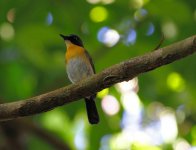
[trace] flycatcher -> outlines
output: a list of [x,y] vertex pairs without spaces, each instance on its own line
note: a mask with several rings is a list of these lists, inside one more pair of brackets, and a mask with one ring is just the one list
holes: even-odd
[[[76,35],[72,34],[67,36],[60,34],[60,36],[64,39],[66,46],[67,49],[65,55],[66,69],[68,76],[69,80],[73,83],[79,82],[80,81],[94,74],[95,74],[95,70],[94,65],[92,59],[87,51],[84,47],[82,40]],[[94,95],[86,97],[85,100],[86,107],[88,119],[91,124],[97,124],[99,121],[99,117],[96,106],[95,101],[96,94],[94,94]]]

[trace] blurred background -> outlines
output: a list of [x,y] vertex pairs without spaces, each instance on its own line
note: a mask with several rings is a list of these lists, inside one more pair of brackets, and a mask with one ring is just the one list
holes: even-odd
[[[141,55],[153,50],[159,43],[163,33],[165,37],[162,47],[171,44],[196,34],[196,0],[79,0],[51,0],[33,1],[19,0],[15,1],[11,0],[0,0],[0,103],[11,102],[27,98],[47,92],[70,84],[65,71],[64,55],[66,50],[64,43],[59,34],[68,34],[73,33],[78,35],[83,39],[85,47],[89,52],[94,60],[96,71],[99,72],[112,65],[133,57]],[[46,150],[61,149],[58,145],[62,145],[68,149],[85,150],[177,150],[196,150],[196,68],[195,54],[176,62],[141,75],[128,82],[119,83],[98,93],[97,98],[97,104],[101,122],[97,125],[90,125],[87,120],[84,101],[78,101],[35,116],[13,121],[5,122],[0,124],[0,149],[20,149],[37,150],[41,149]]]

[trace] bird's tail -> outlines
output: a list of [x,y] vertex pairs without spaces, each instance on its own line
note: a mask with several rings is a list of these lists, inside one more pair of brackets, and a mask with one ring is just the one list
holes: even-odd
[[87,98],[85,98],[85,101],[86,107],[88,119],[91,124],[97,124],[99,121],[99,117],[98,112],[96,106],[96,104],[94,100],[95,96],[91,96]]

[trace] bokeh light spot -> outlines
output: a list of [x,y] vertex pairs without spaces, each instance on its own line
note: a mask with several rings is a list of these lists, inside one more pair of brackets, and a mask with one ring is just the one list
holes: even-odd
[[152,24],[154,23],[149,23],[148,28],[146,34],[148,36],[152,35],[154,33],[155,29],[154,25]]
[[183,105],[181,105],[177,108],[176,113],[176,117],[177,121],[179,124],[183,123],[186,117],[185,110],[185,106]]
[[138,9],[134,14],[134,19],[137,21],[141,21],[145,18],[148,13],[147,10],[143,9]]
[[181,75],[175,72],[174,72],[170,74],[169,74],[167,78],[167,84],[170,89],[174,91],[179,92],[183,90],[184,90],[185,86],[185,82],[183,78],[182,79]]
[[75,129],[74,129],[76,133],[75,134],[74,142],[76,147],[78,148],[76,149],[80,149],[82,150],[86,149],[87,142],[85,136],[85,131],[84,133],[85,129],[84,131],[85,127],[84,124],[84,120],[80,119],[76,125]]
[[53,21],[53,16],[51,12],[49,12],[46,18],[46,23],[47,25],[51,25]]
[[116,0],[87,0],[88,3],[92,4],[96,4],[102,2],[104,4],[110,4],[114,2]]
[[113,135],[109,135],[108,134],[104,135],[101,139],[100,145],[100,149],[98,150],[109,150],[110,148],[110,143],[109,145],[110,141],[110,140],[112,136]]
[[128,92],[124,94],[123,94],[121,98],[122,104],[124,108],[128,113],[136,116],[140,115],[141,109],[142,109],[140,100],[137,94],[136,93],[131,91],[132,92]]
[[7,14],[7,20],[11,23],[13,23],[15,19],[15,9],[13,8],[9,10]]
[[117,90],[121,93],[123,94],[127,92],[132,91],[138,92],[139,89],[138,84],[138,78],[134,78],[134,79],[127,81],[121,82],[117,84],[116,85]]
[[130,136],[127,136],[127,134],[125,134],[122,132],[120,133],[115,135],[114,134],[110,140],[110,144],[111,150],[126,150],[130,149]]
[[174,146],[174,150],[190,150],[191,146],[190,145],[186,140],[182,139],[177,139],[179,140],[175,141],[173,148]]
[[178,132],[176,120],[176,118],[174,114],[175,113],[168,109],[165,109],[160,115],[161,130],[161,134],[164,141],[164,142],[169,143],[173,142],[176,139]]
[[107,19],[108,15],[108,13],[107,9],[101,6],[96,6],[98,7],[94,7],[90,12],[90,17],[92,21],[97,22],[101,22]]
[[188,149],[190,150],[196,150],[196,146],[193,146]]
[[147,114],[149,118],[154,120],[159,118],[160,114],[163,110],[164,108],[163,104],[162,104],[159,102],[152,102],[147,108]]
[[54,110],[49,112],[48,112],[43,115],[42,118],[42,122],[45,127],[52,130],[56,131],[60,131],[64,129],[64,125],[65,115],[63,114],[64,113],[58,110]]
[[109,92],[109,88],[105,88],[107,89],[103,89],[102,91],[98,92],[97,96],[100,98],[102,98],[106,96],[106,94],[107,96]]
[[120,37],[119,33],[115,30],[113,29],[111,29],[107,27],[104,27],[100,29],[98,33],[98,40],[106,45],[106,46],[111,47],[115,45],[119,41]]
[[110,4],[114,2],[116,0],[102,0],[102,3],[105,4]]
[[96,4],[100,2],[102,0],[88,0],[86,1],[92,4]]
[[104,112],[109,115],[114,115],[118,113],[120,109],[120,106],[118,101],[115,97],[111,95],[109,95],[105,96],[102,100],[102,103],[101,104]]
[[171,21],[163,23],[162,27],[162,31],[165,37],[168,38],[173,38],[177,36],[178,30],[177,32],[177,27],[175,23]]
[[131,44],[132,46],[136,41],[137,36],[137,32],[133,29],[131,29],[128,34],[128,35],[125,40],[125,44],[127,45]]
[[97,37],[100,42],[103,42],[105,37],[106,32],[109,30],[109,27],[102,27],[98,32],[98,33]]
[[144,5],[144,1],[142,0],[130,0],[130,3],[131,7],[135,8],[136,9],[140,8]]
[[0,27],[0,36],[3,40],[8,41],[12,40],[14,36],[15,32],[13,26],[9,23],[3,23]]
[[132,145],[131,149],[134,150],[161,150],[161,148],[157,146],[150,145],[141,143],[142,142],[136,142],[133,144]]

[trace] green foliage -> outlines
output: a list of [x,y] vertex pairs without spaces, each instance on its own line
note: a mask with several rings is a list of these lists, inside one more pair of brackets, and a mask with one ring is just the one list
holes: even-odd
[[[64,0],[50,1],[52,0],[33,1],[17,0],[19,1],[4,0],[0,0],[0,99],[6,102],[20,100],[30,97],[70,84],[66,74],[64,61],[65,45],[59,35],[60,33],[67,34],[73,33],[79,35],[83,40],[85,46],[93,58],[97,72],[99,72],[105,68],[129,58],[141,55],[154,49],[159,42],[163,33],[166,36],[162,47],[188,37],[196,33],[196,0],[126,0],[90,0],[82,1],[76,0],[68,1]],[[127,83],[130,87],[128,91],[122,91],[119,87],[120,85],[109,88],[107,92],[99,94],[97,99],[97,103],[101,119],[100,124],[93,126],[89,125],[86,116],[84,101],[78,101],[46,113],[38,115],[36,118],[37,123],[51,132],[74,149],[105,150],[111,149],[114,150],[123,148],[136,150],[149,149],[175,149],[181,144],[190,147],[196,144],[196,128],[195,124],[196,120],[196,103],[195,99],[196,95],[196,68],[195,54],[175,63],[162,67],[138,77],[138,83]],[[50,149],[47,142],[42,142],[40,138],[33,136],[28,139],[28,145],[29,149],[37,149],[39,148]],[[172,123],[165,132],[165,123]],[[114,109],[113,115],[107,114],[107,108],[111,114]],[[112,102],[108,107],[107,101]],[[173,131],[170,131],[170,126]],[[171,132],[172,135],[167,135]],[[105,97],[108,95],[112,97]]]

